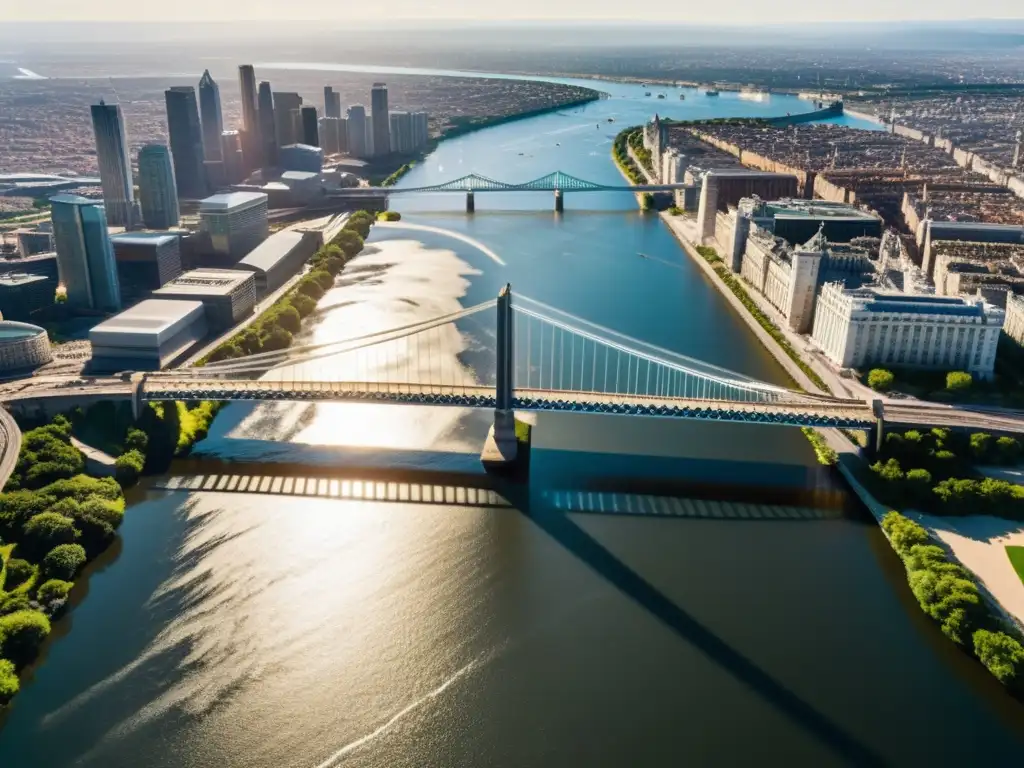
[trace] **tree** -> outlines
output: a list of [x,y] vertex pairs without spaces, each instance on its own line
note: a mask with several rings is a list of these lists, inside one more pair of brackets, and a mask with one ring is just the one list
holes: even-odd
[[973,383],[973,378],[970,373],[959,371],[950,371],[946,377],[946,390],[950,392],[965,392],[970,389]]
[[[8,615],[15,612],[23,610],[29,610],[31,607],[31,602],[27,594],[17,593],[19,594],[8,594],[0,600],[0,616]],[[2,638],[0,638],[0,645],[2,645]]]
[[1014,638],[1002,632],[993,632],[980,629],[973,635],[973,646],[975,654],[981,662],[1003,685],[1015,690],[1024,690],[1024,647]]
[[42,584],[37,591],[37,598],[40,603],[44,604],[48,604],[56,600],[66,600],[69,593],[73,586],[72,582],[56,579],[50,579]]
[[364,248],[364,238],[352,230],[344,229],[332,240],[332,244],[340,248],[346,259],[350,259],[359,253]]
[[931,498],[932,476],[926,469],[913,469],[906,473],[906,481],[909,492],[913,499],[918,502],[926,502]]
[[16,667],[22,667],[34,660],[51,629],[49,620],[43,613],[33,610],[22,610],[0,617],[0,637],[3,637],[2,655],[14,663]]
[[19,536],[24,525],[30,518],[47,510],[56,500],[56,496],[44,491],[16,490],[0,494],[0,533],[4,538],[9,539]]
[[984,433],[974,433],[970,435],[970,449],[972,457],[976,462],[983,462],[988,459],[992,446],[992,440],[991,435]]
[[70,544],[75,541],[77,534],[72,519],[56,512],[44,512],[33,517],[26,523],[23,529],[23,544],[32,556],[38,557],[59,545]]
[[317,302],[310,297],[304,294],[296,292],[289,299],[290,304],[297,310],[301,318],[307,317],[315,311]]
[[17,558],[12,558],[7,561],[6,568],[6,577],[3,586],[7,591],[11,591],[29,579],[34,574],[34,568],[28,561]]
[[263,346],[266,351],[276,351],[286,349],[292,344],[292,334],[283,328],[275,328],[263,339]]
[[401,214],[396,211],[384,211],[378,214],[378,220],[386,222],[397,222],[401,220]]
[[334,285],[334,277],[328,272],[324,270],[318,270],[310,273],[308,278],[316,281],[324,291],[330,290]]
[[130,428],[127,432],[124,444],[126,451],[135,450],[144,453],[148,445],[148,436],[142,430],[135,428]]
[[1013,438],[1004,436],[999,438],[996,442],[996,453],[1001,464],[1008,465],[1013,465],[1018,462],[1021,454],[1021,447],[1019,442]]
[[344,268],[344,261],[342,257],[337,257],[333,256],[324,260],[321,267],[332,276],[336,276]]
[[353,213],[344,228],[355,232],[364,240],[368,237],[373,221],[372,217],[364,211]]
[[[301,329],[301,318],[297,310],[293,307],[289,305],[284,305],[279,308],[273,316],[274,324],[288,331],[293,334],[298,333]],[[323,274],[321,273],[311,273],[314,274]],[[333,284],[333,277],[331,279]]]
[[12,662],[6,659],[0,659],[0,707],[6,705],[19,691],[20,685],[15,666]]
[[868,373],[867,383],[870,388],[879,392],[884,392],[890,390],[894,383],[895,377],[892,372],[885,369],[873,369]]
[[51,550],[43,560],[43,571],[48,579],[53,578],[71,581],[86,561],[86,553],[83,547],[77,544],[62,544]]
[[259,332],[254,327],[248,327],[238,337],[235,342],[242,352],[246,355],[257,354],[262,351],[262,343]]
[[124,501],[111,501],[94,495],[81,504],[81,514],[93,517],[106,523],[115,529],[120,526],[124,516]]
[[297,289],[299,293],[303,294],[317,301],[322,298],[325,292],[323,288],[314,280],[304,278],[300,282]]

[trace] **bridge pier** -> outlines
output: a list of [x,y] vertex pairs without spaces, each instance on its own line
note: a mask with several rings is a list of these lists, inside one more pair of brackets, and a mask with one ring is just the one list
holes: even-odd
[[564,199],[562,190],[556,189],[554,192],[554,209],[556,213],[564,213]]
[[876,399],[871,402],[873,413],[876,419],[876,423],[869,432],[869,450],[873,450],[876,457],[880,455],[883,449],[885,432],[884,415],[884,403],[881,399]]
[[466,204],[466,213],[475,213],[475,199],[473,191],[467,191]]
[[490,429],[481,454],[481,461],[488,470],[510,470],[517,464],[519,448],[515,426],[513,380],[514,367],[513,352],[513,324],[510,283],[506,285],[499,294],[497,303],[496,396],[494,421]]

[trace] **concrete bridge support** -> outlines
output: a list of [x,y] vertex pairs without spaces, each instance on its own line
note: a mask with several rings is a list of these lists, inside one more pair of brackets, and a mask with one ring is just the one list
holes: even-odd
[[556,189],[554,192],[554,209],[556,213],[564,213],[564,199],[562,190]]
[[475,197],[473,191],[467,191],[466,204],[466,213],[475,213]]
[[869,436],[869,450],[873,450],[875,456],[879,456],[883,450],[885,432],[884,417],[884,404],[882,400],[876,399],[871,401],[872,411],[877,421],[870,431]]
[[514,386],[513,378],[514,368],[513,348],[514,350],[511,286],[507,284],[499,294],[497,303],[496,396],[496,406],[493,424],[490,429],[481,456],[481,462],[489,469],[509,469],[517,461],[518,447],[515,430],[515,420],[513,408]]

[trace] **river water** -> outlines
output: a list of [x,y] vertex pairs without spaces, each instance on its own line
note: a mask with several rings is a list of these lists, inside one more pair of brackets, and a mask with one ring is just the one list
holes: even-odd
[[[229,406],[197,453],[157,484],[199,481],[215,491],[141,490],[132,501],[117,545],[80,585],[73,610],[15,703],[0,734],[1,766],[245,766],[796,765],[1017,763],[1024,744],[1024,713],[988,675],[949,645],[915,607],[898,562],[875,527],[821,476],[805,441],[792,430],[549,414],[537,419],[530,491],[486,492],[477,457],[489,414],[429,408],[275,404]],[[366,251],[345,269],[305,336],[317,343],[427,319],[490,298],[508,281],[515,291],[620,332],[769,382],[784,383],[784,375],[685,256],[656,217],[641,215],[630,194],[568,194],[564,216],[555,216],[548,195],[477,195],[477,214],[466,217],[461,195],[394,198],[408,228],[377,228]],[[808,106],[788,96],[753,102],[731,94],[647,100],[641,87],[601,83],[611,98],[577,109],[490,129],[445,143],[402,181],[414,187],[474,172],[520,182],[558,170],[600,183],[619,181],[609,155],[612,135],[657,110],[674,117],[783,114]],[[490,318],[478,318],[436,335],[437,364],[473,361],[473,376],[487,379]],[[673,497],[642,495],[671,478]],[[305,373],[338,375],[343,360]]]

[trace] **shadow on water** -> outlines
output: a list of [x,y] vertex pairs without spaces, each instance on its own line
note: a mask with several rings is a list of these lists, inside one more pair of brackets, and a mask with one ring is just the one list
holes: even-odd
[[700,650],[704,655],[760,696],[813,737],[832,750],[845,762],[857,765],[885,765],[882,758],[721,638],[670,599],[580,527],[562,511],[548,506],[531,503],[531,495],[511,486],[504,491],[522,513],[567,551],[641,607],[680,638]]

